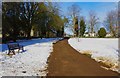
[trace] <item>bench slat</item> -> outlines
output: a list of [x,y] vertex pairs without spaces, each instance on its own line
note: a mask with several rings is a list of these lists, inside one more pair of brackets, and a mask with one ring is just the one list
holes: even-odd
[[12,43],[10,44],[10,43],[6,45],[8,45],[9,53],[8,53],[9,55],[12,51],[14,55],[15,53],[15,51],[13,50],[18,49],[18,51],[20,50],[24,51],[24,50],[22,45],[19,45],[19,43]]

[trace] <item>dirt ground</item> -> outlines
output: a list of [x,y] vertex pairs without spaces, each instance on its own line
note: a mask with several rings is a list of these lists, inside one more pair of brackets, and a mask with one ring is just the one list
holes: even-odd
[[[55,44],[54,43],[53,49],[54,47],[53,51],[48,59],[48,72],[47,76],[95,76],[97,77],[95,78],[99,78],[96,76],[114,76],[118,76],[118,73],[108,70],[101,68],[101,66],[102,64],[96,62],[92,59],[89,57],[85,55],[80,54],[80,53],[75,50],[68,44],[68,40],[66,39],[61,41],[60,41]],[[115,77],[110,77],[113,78]],[[100,77],[102,78],[104,77],[102,77]],[[106,78],[108,77],[105,77]]]

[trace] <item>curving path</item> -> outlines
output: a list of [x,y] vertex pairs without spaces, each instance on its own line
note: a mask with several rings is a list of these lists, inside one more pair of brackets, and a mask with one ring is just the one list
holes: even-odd
[[[95,78],[99,78],[96,76],[112,76],[112,77],[109,77],[111,78],[115,78],[117,77],[113,77],[113,76],[118,76],[118,73],[116,73],[112,71],[106,70],[102,68],[101,69],[101,64],[96,62],[88,57],[84,55],[81,54],[75,50],[68,44],[68,40],[66,39],[61,41],[60,41],[55,44],[54,43],[53,49],[54,47],[53,51],[48,59],[48,72],[47,76],[95,76],[97,77]],[[100,77],[102,78],[104,77],[102,77]],[[105,77],[106,78],[108,77]]]

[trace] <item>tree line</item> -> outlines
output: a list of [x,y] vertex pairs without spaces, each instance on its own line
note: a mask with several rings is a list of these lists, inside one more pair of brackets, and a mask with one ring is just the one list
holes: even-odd
[[[4,42],[11,40],[15,41],[18,39],[25,39],[23,38],[29,39],[32,37],[41,37],[39,38],[48,37],[63,37],[64,33],[64,28],[69,27],[73,27],[71,28],[75,35],[76,36],[78,37],[79,36],[83,37],[87,30],[88,33],[95,33],[97,29],[97,34],[100,29],[99,26],[100,21],[95,11],[89,11],[89,16],[86,18],[90,17],[86,21],[85,17],[81,16],[81,9],[78,5],[74,4],[69,7],[68,8],[68,16],[65,16],[67,17],[61,15],[61,10],[57,3],[47,2],[2,2],[2,40]],[[102,22],[102,24],[107,32],[109,32],[112,36],[113,37],[117,37],[118,35],[118,15],[118,8],[107,13],[104,22]],[[31,34],[32,32],[32,36]]]
[[37,2],[3,2],[2,5],[2,32],[3,38],[2,36],[3,42],[5,42],[11,40],[16,41],[17,39],[24,38],[30,39],[31,37],[31,29],[34,37],[62,37],[64,32],[64,26],[66,22],[65,19],[65,17],[63,17],[60,15],[60,11],[59,6],[53,3]]
[[[97,33],[98,36],[99,32],[100,28],[101,30],[100,26],[100,22],[103,27],[104,25],[104,27],[101,28],[104,29],[107,33],[111,34],[111,37],[116,37],[120,36],[119,31],[118,33],[119,28],[118,21],[118,11],[119,9],[117,8],[108,12],[107,14],[106,12],[106,17],[103,22],[101,22],[100,21],[99,17],[98,17],[96,12],[93,10],[91,10],[87,13],[90,15],[86,18],[90,18],[86,20],[85,17],[81,16],[81,12],[82,14],[81,10],[80,6],[79,6],[75,4],[74,4],[69,7],[68,8],[69,12],[70,11],[68,19],[72,19],[71,22],[72,22],[71,27],[73,27],[72,29],[74,30],[71,30],[75,33],[73,34],[78,37],[79,36],[83,37],[85,33],[92,34]],[[87,29],[87,33],[86,31]]]

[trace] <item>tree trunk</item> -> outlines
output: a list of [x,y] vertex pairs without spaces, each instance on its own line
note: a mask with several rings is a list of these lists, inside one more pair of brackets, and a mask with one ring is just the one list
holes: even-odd
[[30,31],[28,31],[27,35],[27,39],[30,39]]

